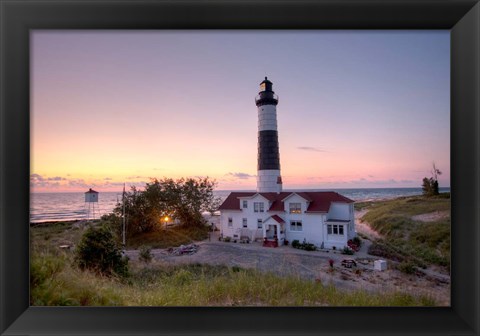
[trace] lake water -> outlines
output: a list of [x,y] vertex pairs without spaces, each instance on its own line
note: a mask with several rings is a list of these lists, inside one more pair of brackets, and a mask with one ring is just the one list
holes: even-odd
[[[89,213],[89,208],[85,201],[84,192],[77,192],[75,193],[31,193],[31,207],[30,214],[31,222],[38,222],[85,219],[94,215],[91,206]],[[307,191],[336,191],[343,195],[356,201],[388,199],[404,196],[420,195],[422,192],[421,188],[361,188],[359,189],[312,189]],[[98,201],[95,205],[95,219],[112,211],[117,203],[122,199],[122,192],[100,192]],[[222,190],[214,192],[219,198],[225,199],[231,191]],[[440,192],[449,192],[451,188],[440,188]],[[296,191],[287,189],[283,191]]]

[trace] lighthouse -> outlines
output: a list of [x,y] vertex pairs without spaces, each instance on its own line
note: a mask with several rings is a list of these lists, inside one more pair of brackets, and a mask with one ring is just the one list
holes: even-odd
[[276,108],[278,101],[278,97],[272,89],[272,82],[265,77],[265,80],[260,83],[260,91],[255,100],[258,111],[258,147],[257,170],[257,192],[273,192],[280,193],[282,190],[282,181],[280,173],[280,163]]
[[314,191],[308,190],[292,192],[282,191],[276,109],[278,98],[272,88],[272,82],[266,77],[260,84],[260,91],[254,99],[258,110],[258,147],[257,190],[249,192],[231,192],[219,207],[222,238],[231,240],[262,241],[264,247],[277,247],[286,244],[290,241],[304,241],[321,248],[339,249],[348,246],[348,242],[356,236],[354,210],[354,201],[335,192],[329,191]]

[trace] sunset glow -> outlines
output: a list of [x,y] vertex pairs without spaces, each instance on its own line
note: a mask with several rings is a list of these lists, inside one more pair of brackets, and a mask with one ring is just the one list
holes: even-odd
[[441,187],[450,187],[450,36],[448,31],[389,32],[319,31],[274,32],[212,31],[110,31],[35,31],[32,35],[31,174],[32,192],[84,191],[91,187],[101,192],[122,190],[124,184],[142,186],[152,178],[208,176],[218,181],[218,189],[232,190],[255,189],[257,165],[257,110],[254,100],[265,74],[272,80],[279,102],[277,108],[281,166],[284,189],[305,188],[341,188],[420,187],[422,178],[429,175],[433,161],[442,172],[438,179]]

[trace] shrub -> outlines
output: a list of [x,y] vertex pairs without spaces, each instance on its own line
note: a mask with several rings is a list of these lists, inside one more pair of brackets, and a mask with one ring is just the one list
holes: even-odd
[[122,256],[120,249],[117,247],[116,242],[112,233],[105,225],[97,228],[91,227],[84,233],[75,251],[75,261],[79,268],[83,270],[86,269],[105,275],[111,275],[128,276],[128,258]]
[[224,242],[230,242],[231,240],[231,238],[227,236],[226,238],[225,236],[224,240],[223,238]]
[[415,264],[409,261],[404,261],[397,265],[397,269],[407,274],[414,274],[416,270]]
[[145,263],[149,263],[152,260],[153,256],[151,253],[151,247],[149,246],[142,245],[139,249],[139,260],[145,262]]
[[406,258],[392,248],[378,241],[371,244],[368,250],[368,254],[372,255],[386,258],[395,261],[400,262],[402,261]]
[[315,245],[311,243],[307,243],[304,239],[304,242],[302,243],[299,242],[299,240],[293,240],[291,244],[293,248],[306,250],[307,251],[316,251],[316,249],[317,249]]
[[342,249],[342,254],[349,255],[353,255],[354,253],[355,252],[351,249],[345,246],[343,250]]

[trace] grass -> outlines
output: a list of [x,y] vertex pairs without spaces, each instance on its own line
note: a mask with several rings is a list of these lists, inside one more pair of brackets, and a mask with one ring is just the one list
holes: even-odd
[[[352,291],[343,291],[331,286],[293,276],[283,277],[270,273],[236,267],[218,266],[199,264],[176,266],[166,266],[155,261],[148,264],[130,261],[130,276],[126,278],[107,277],[80,270],[73,263],[74,251],[61,249],[62,244],[77,244],[84,230],[70,222],[59,222],[31,226],[31,304],[38,306],[433,306],[437,303],[430,297],[401,292],[373,293],[360,290]],[[128,243],[131,248],[146,245],[156,248],[175,246],[206,238],[208,231],[178,227],[165,230],[161,230],[129,239]],[[428,233],[434,228],[427,226],[411,233],[412,240],[424,246],[431,244],[443,247],[445,237],[439,233],[433,236]],[[92,225],[100,225],[99,220]]]
[[124,279],[103,277],[84,271],[80,271],[71,265],[69,252],[62,253],[56,255],[48,254],[35,255],[32,260],[31,271],[31,304],[45,306],[53,305],[70,306],[252,306],[434,306],[436,301],[426,296],[418,296],[397,292],[373,294],[363,291],[340,291],[333,287],[295,277],[280,277],[270,273],[262,273],[237,267],[215,266],[196,264],[180,266],[166,266],[154,263],[149,266],[137,264],[132,267],[131,277]]
[[[142,233],[132,237],[128,237],[127,242],[127,248],[132,249],[136,249],[143,245],[153,248],[163,248],[179,246],[183,244],[187,244],[208,238],[209,227],[202,228],[192,227],[175,226],[167,229],[159,229],[146,233]],[[32,225],[30,232],[31,241],[35,244],[37,248],[41,247],[47,250],[64,244],[71,245],[77,242],[84,231],[76,225],[77,221],[66,221],[64,222],[51,222]],[[100,225],[104,222],[97,220],[92,223],[87,225]]]
[[146,233],[142,233],[128,239],[127,242],[127,247],[131,249],[136,249],[143,245],[147,245],[153,248],[165,248],[179,246],[206,239],[208,237],[209,227],[201,228],[195,228],[178,226],[166,229],[160,229]]
[[435,197],[424,197],[420,196],[406,197],[360,205],[369,210],[362,218],[385,238],[376,242],[371,248],[375,255],[384,256],[400,261],[409,260],[418,265],[433,264],[449,268],[450,264],[450,216],[431,222],[424,222],[413,220],[412,216],[440,211],[450,211],[451,206],[448,192]]

